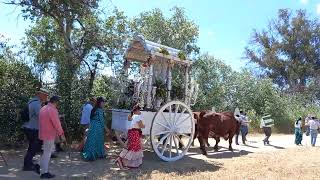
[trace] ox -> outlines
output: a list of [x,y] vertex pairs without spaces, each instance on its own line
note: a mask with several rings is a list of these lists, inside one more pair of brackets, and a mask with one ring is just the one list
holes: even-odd
[[[195,122],[195,131],[192,143],[191,145],[194,146],[194,141],[198,136],[198,126],[197,122],[198,123],[200,119],[200,112],[193,112],[193,118]],[[210,146],[210,145],[208,141],[208,139],[206,140],[206,144],[209,148]]]
[[226,112],[216,113],[208,111],[202,111],[199,116],[199,121],[197,122],[198,134],[198,139],[200,144],[200,148],[202,152],[202,154],[207,155],[206,149],[205,148],[205,144],[208,140],[209,134],[210,133],[216,141],[214,148],[215,151],[218,151],[218,144],[220,141],[220,137],[222,137],[226,140],[230,139],[229,140],[229,150],[233,152],[232,143],[232,139],[235,134],[239,132],[240,126],[239,117],[234,115],[236,114],[230,112]]

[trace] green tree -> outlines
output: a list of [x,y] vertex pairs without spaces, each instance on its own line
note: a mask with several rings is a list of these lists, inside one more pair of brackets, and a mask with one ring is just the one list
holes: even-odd
[[29,99],[35,92],[39,86],[39,83],[37,79],[33,74],[30,68],[25,64],[17,60],[16,55],[12,53],[11,48],[7,45],[7,41],[0,38],[0,95],[0,122],[1,126],[0,131],[0,141],[4,144],[11,144],[15,143],[19,140],[23,140],[23,135],[21,129],[23,122],[19,117],[19,113]]
[[199,85],[199,91],[198,98],[197,102],[193,108],[193,109],[198,110],[202,110],[206,109],[209,110],[214,107],[218,110],[224,110],[227,108],[226,93],[230,90],[225,88],[225,83],[230,80],[233,73],[232,69],[221,61],[214,58],[215,57],[205,54],[199,57],[194,63],[192,68],[193,76]]
[[266,76],[271,78],[274,82],[282,88],[288,88],[294,91],[304,90],[310,80],[318,74],[320,66],[320,39],[319,41],[320,33],[320,25],[317,18],[312,19],[308,17],[305,11],[299,9],[295,14],[286,9],[280,9],[278,15],[278,19],[272,20],[267,28],[259,32],[255,30],[252,36],[250,44],[245,50],[247,58],[252,62],[260,66]]
[[[95,41],[98,28],[95,21],[98,21],[96,10],[98,6],[98,1],[87,1],[83,0],[79,1],[49,1],[17,0],[9,1],[9,4],[14,4],[22,7],[23,17],[32,19],[41,26],[45,28],[47,34],[51,32],[53,34],[48,41],[48,36],[38,36],[34,38],[40,43],[44,42],[39,49],[45,49],[48,51],[39,51],[39,57],[50,57],[45,61],[52,60],[56,60],[57,82],[58,93],[62,96],[63,100],[62,106],[62,110],[66,115],[66,119],[71,119],[71,107],[72,99],[73,81],[75,80],[77,71],[80,65],[93,45],[91,42]],[[49,40],[59,40],[57,41],[51,41]],[[53,42],[53,44],[47,44]],[[46,45],[50,45],[47,48]]]
[[191,20],[187,17],[183,8],[175,7],[171,9],[172,16],[168,18],[164,16],[160,9],[153,9],[153,10],[141,13],[138,17],[133,18],[131,22],[131,27],[132,31],[141,34],[148,40],[158,43],[181,50],[189,54],[193,53],[198,54],[200,48],[196,44],[198,39],[199,33],[199,29],[197,25]]
[[27,39],[25,43],[30,57],[34,57],[36,62],[43,65],[53,64],[54,69],[50,69],[56,74],[55,79],[56,84],[53,90],[62,97],[61,112],[65,114],[69,127],[74,127],[78,122],[81,103],[90,95],[94,85],[94,80],[100,69],[121,60],[124,49],[125,41],[128,35],[127,17],[121,12],[115,9],[111,15],[106,18],[99,16],[101,12],[98,6],[99,1],[43,1],[15,0],[8,3],[21,6],[24,17],[32,19],[35,24],[27,32]]

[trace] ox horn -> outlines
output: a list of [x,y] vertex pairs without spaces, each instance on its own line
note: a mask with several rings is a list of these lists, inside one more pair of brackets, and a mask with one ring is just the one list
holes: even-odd
[[240,111],[238,107],[236,109],[235,107],[234,116],[237,121],[240,121]]

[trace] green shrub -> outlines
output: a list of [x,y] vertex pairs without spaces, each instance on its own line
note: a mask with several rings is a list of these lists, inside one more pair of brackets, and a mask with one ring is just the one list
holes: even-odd
[[0,59],[0,117],[0,125],[1,123],[0,132],[0,141],[3,144],[13,144],[24,139],[24,136],[21,130],[21,128],[24,122],[20,119],[19,114],[20,111],[25,105],[28,102],[29,98],[33,96],[39,85],[36,77],[32,74],[31,70],[28,66],[24,64],[19,62]]

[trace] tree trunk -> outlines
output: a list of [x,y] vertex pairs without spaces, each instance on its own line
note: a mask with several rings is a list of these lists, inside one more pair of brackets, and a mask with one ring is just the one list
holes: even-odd
[[96,72],[94,71],[95,72],[91,72],[90,75],[89,83],[88,96],[91,94],[93,88],[93,84],[95,79]]

